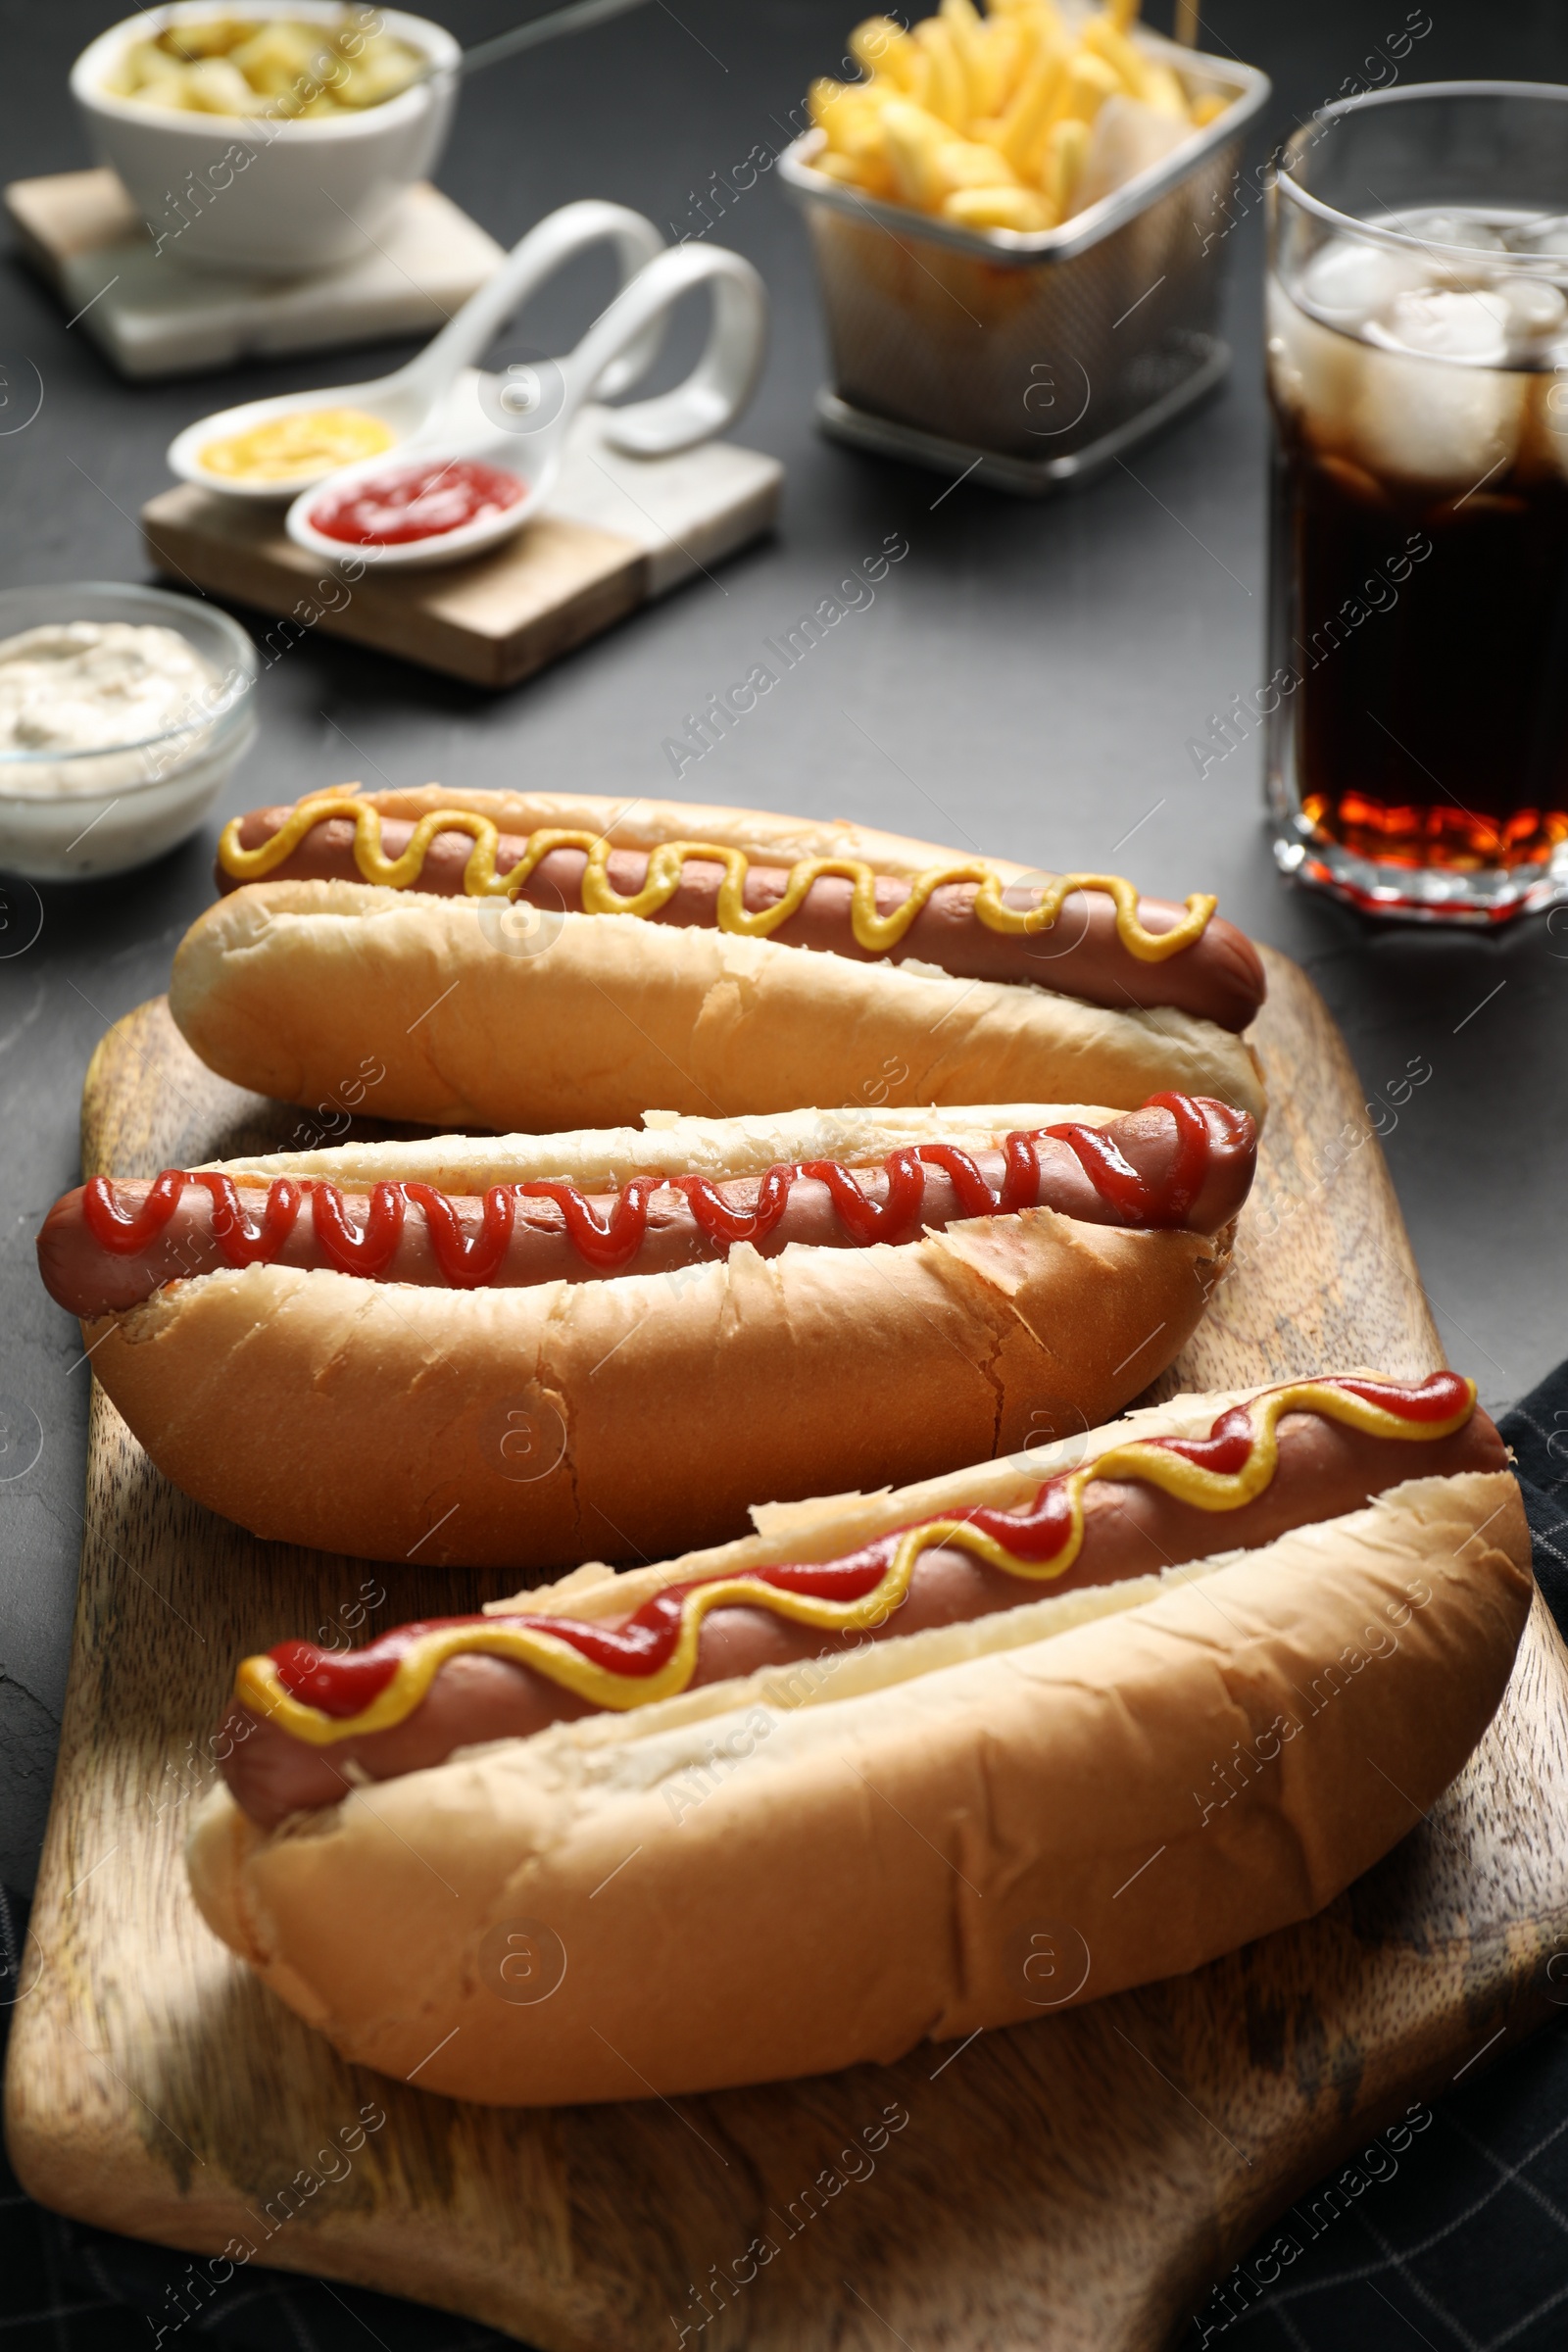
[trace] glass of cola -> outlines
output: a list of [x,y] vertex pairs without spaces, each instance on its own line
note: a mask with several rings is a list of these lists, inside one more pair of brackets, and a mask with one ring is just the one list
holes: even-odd
[[1268,792],[1281,869],[1375,913],[1487,924],[1568,898],[1568,86],[1458,82],[1382,90],[1326,107],[1288,143],[1270,197],[1267,370],[1275,427],[1269,614]]

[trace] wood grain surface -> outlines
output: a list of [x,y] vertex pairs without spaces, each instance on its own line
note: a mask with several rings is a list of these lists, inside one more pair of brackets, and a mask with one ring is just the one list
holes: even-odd
[[81,254],[146,234],[143,219],[117,173],[109,168],[99,167],[13,181],[4,188],[4,206],[25,258],[60,290],[62,266]]
[[[1504,1706],[1461,1778],[1385,1861],[1319,1916],[1195,1974],[884,2067],[755,2090],[546,2114],[471,2109],[345,2066],[209,1935],[191,1906],[179,1854],[185,1816],[212,1774],[206,1743],[238,1653],[352,1616],[369,1572],[364,1563],[263,1544],[195,1507],[162,1482],[100,1394],[94,1401],[79,1603],[56,1790],[7,2082],[12,2161],[34,2196],[98,2224],[202,2252],[200,2293],[237,2292],[244,2259],[357,2281],[458,2309],[556,2352],[704,2343],[722,2352],[885,2352],[890,2330],[912,2352],[1155,2348],[1174,2339],[1216,2277],[1294,2195],[1406,2107],[1508,2046],[1548,2013],[1546,1964],[1568,1937],[1568,1863],[1541,1828],[1568,1808],[1568,1657],[1538,1599]],[[1344,1046],[1303,975],[1270,955],[1271,999],[1257,1030],[1275,1100],[1235,1270],[1165,1387],[1231,1385],[1363,1364],[1416,1376],[1442,1361],[1383,1162]],[[301,1116],[221,1084],[191,1059],[159,1002],[126,1016],[99,1053],[84,1099],[84,1168],[131,1173],[286,1142]],[[486,1592],[481,1575],[389,1568],[372,1624],[473,1606]]]
[[159,494],[145,504],[140,517],[147,555],[160,571],[274,615],[286,631],[292,615],[309,625],[486,687],[510,686],[614,624],[647,600],[645,553],[631,540],[558,516],[545,515],[517,537],[478,558],[426,571],[368,573],[347,595],[320,559],[288,540],[277,514],[184,485]]

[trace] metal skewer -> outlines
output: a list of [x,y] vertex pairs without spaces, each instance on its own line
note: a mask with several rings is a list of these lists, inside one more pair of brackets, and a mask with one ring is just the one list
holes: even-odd
[[464,51],[458,70],[462,77],[554,38],[611,20],[645,4],[645,0],[570,0],[567,4]]

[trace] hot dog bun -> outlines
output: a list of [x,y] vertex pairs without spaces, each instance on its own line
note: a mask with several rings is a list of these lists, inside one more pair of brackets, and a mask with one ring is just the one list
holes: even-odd
[[[920,963],[862,962],[712,930],[668,927],[621,914],[530,914],[526,927],[501,902],[441,898],[343,881],[260,881],[222,898],[193,924],[175,957],[169,1001],[176,1022],[203,1060],[233,1082],[302,1103],[333,1100],[369,1053],[384,1066],[368,1105],[376,1115],[499,1128],[625,1122],[652,1100],[691,1114],[732,1115],[842,1101],[941,1103],[1062,1095],[1128,1108],[1163,1087],[1209,1095],[1261,1117],[1265,1102],[1256,1060],[1238,1036],[1173,1006],[1113,1011],[1034,986],[958,979]],[[879,872],[910,876],[954,855],[920,842],[751,812],[638,802],[622,816],[618,803],[582,798],[428,792],[362,796],[385,813],[413,814],[443,806],[471,808],[517,831],[575,823],[635,848],[689,836],[772,857],[861,856]],[[1027,870],[992,859],[1004,883]]]
[[945,1106],[804,1109],[731,1118],[687,1117],[665,1110],[643,1110],[640,1124],[544,1135],[452,1134],[388,1142],[359,1142],[203,1163],[243,1183],[284,1175],[321,1178],[359,1191],[386,1179],[418,1179],[451,1193],[480,1194],[492,1185],[570,1171],[584,1187],[619,1187],[640,1172],[698,1172],[714,1178],[761,1176],[774,1161],[842,1156],[864,1165],[901,1147],[937,1138],[974,1151],[1012,1128],[1037,1129],[1064,1120],[1105,1125],[1114,1113],[1102,1105],[1037,1102]]
[[[1191,1967],[1319,1908],[1407,1831],[1457,1772],[1499,1702],[1530,1602],[1529,1543],[1516,1484],[1504,1473],[1411,1479],[1357,1512],[1297,1529],[1261,1549],[880,1643],[817,1668],[786,1668],[468,1751],[262,1833],[221,1788],[202,1804],[187,1850],[195,1897],[212,1927],[348,2057],[454,2096],[520,2105],[671,2094],[895,2058],[925,2036],[948,2040]],[[1040,1477],[998,1462],[898,1494],[761,1514],[761,1535],[620,1581],[620,1606],[645,1583],[834,1554],[931,1512],[1018,1501]],[[1231,1398],[1201,1396],[1147,1411],[1090,1440],[1091,1455],[1126,1436],[1200,1435]],[[611,1596],[585,1572],[526,1605],[582,1613]],[[431,1862],[452,1892],[431,1899]]]
[[[1229,1234],[1126,1230],[1031,1210],[964,1222],[906,1244],[838,1251],[795,1247],[770,1259],[738,1243],[726,1259],[663,1274],[504,1291],[416,1291],[337,1273],[259,1264],[172,1283],[143,1303],[82,1324],[98,1379],[160,1468],[190,1494],[261,1535],[371,1557],[545,1568],[589,1555],[646,1557],[737,1533],[759,1493],[778,1499],[914,1477],[1097,1423],[1148,1384],[1179,1351],[1229,1260]],[[564,1173],[588,1185],[624,1166],[628,1139],[615,1132],[516,1139],[512,1174]],[[710,1169],[733,1157],[747,1171],[792,1155],[818,1113],[746,1122],[727,1154],[714,1122],[698,1122],[691,1156]],[[974,1132],[949,1112],[895,1115],[829,1114],[833,1131],[961,1140]],[[689,1165],[678,1121],[653,1131],[641,1163]],[[503,1147],[442,1139],[413,1154],[482,1152],[491,1181],[508,1180]],[[999,1106],[1004,1125],[1042,1124],[1033,1106]],[[374,1147],[377,1174],[397,1177],[399,1146]],[[276,1173],[264,1157],[233,1172]]]

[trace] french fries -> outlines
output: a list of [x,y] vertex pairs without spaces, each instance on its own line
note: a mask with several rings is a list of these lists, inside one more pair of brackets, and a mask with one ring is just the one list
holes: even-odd
[[939,12],[906,31],[887,17],[868,18],[851,36],[850,52],[866,78],[850,83],[819,78],[808,92],[809,119],[826,136],[813,168],[843,184],[979,230],[1038,231],[1054,227],[1103,190],[1103,172],[1089,172],[1095,126],[1108,102],[1117,100],[1119,152],[1155,156],[1215,119],[1229,101],[1210,93],[1190,100],[1175,72],[1132,37],[1139,0],[1109,0],[1097,15],[1065,17],[1054,0],[991,0],[983,17],[971,0],[941,0]]

